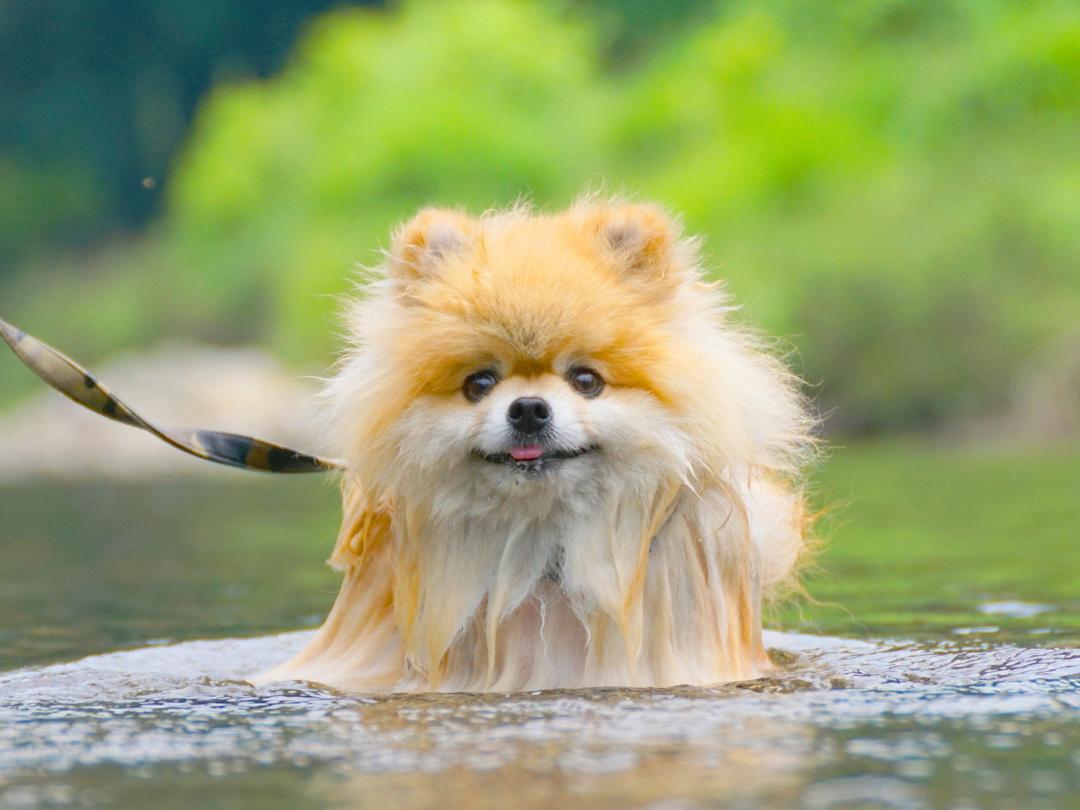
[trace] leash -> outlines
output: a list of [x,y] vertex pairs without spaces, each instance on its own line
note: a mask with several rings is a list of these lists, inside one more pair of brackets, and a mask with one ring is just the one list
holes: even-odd
[[117,397],[91,374],[65,355],[0,318],[0,335],[16,355],[42,380],[68,398],[87,409],[114,421],[146,431],[179,450],[204,460],[232,467],[276,473],[316,473],[343,469],[341,462],[307,454],[290,448],[244,435],[199,429],[165,427],[144,419]]

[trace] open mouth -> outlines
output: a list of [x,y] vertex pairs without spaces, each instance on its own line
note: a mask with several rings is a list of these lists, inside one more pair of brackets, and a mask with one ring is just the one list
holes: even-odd
[[488,453],[478,450],[473,451],[474,456],[490,463],[508,465],[523,469],[540,469],[544,464],[554,461],[563,461],[579,457],[597,449],[596,445],[569,449],[547,449],[535,444],[512,448],[509,452],[495,453]]

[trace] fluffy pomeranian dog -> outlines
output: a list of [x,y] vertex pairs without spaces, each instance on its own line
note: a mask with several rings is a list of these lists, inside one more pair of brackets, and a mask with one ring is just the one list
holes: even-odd
[[706,684],[755,677],[770,667],[761,639],[762,600],[790,579],[803,546],[804,515],[796,478],[809,453],[811,423],[792,374],[751,335],[732,324],[723,291],[703,279],[695,240],[681,237],[677,223],[652,205],[587,199],[554,216],[519,208],[473,218],[453,210],[426,209],[396,232],[384,265],[347,312],[352,347],[327,390],[340,451],[346,460],[343,526],[330,564],[344,572],[344,583],[329,618],[304,650],[261,680],[305,679],[348,690],[506,691],[577,687]]

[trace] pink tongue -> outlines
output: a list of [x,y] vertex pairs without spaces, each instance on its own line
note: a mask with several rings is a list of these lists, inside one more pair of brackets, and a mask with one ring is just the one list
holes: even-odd
[[544,449],[538,445],[527,445],[525,446],[515,447],[510,449],[509,453],[514,460],[521,461],[529,461],[534,460],[543,455]]

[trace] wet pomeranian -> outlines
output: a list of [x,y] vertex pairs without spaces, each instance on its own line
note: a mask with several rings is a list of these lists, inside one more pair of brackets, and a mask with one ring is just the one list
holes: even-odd
[[426,209],[396,232],[386,261],[347,312],[352,347],[327,389],[340,452],[346,460],[343,526],[330,562],[346,577],[331,614],[304,651],[260,680],[309,680],[348,690],[503,691],[582,687],[705,684],[755,677],[770,667],[761,639],[762,601],[790,579],[804,546],[804,514],[797,478],[812,446],[810,421],[794,376],[753,337],[730,322],[730,307],[720,287],[704,280],[695,240],[682,237],[677,223],[654,206],[593,199],[551,216],[520,207],[474,218],[452,210]]

